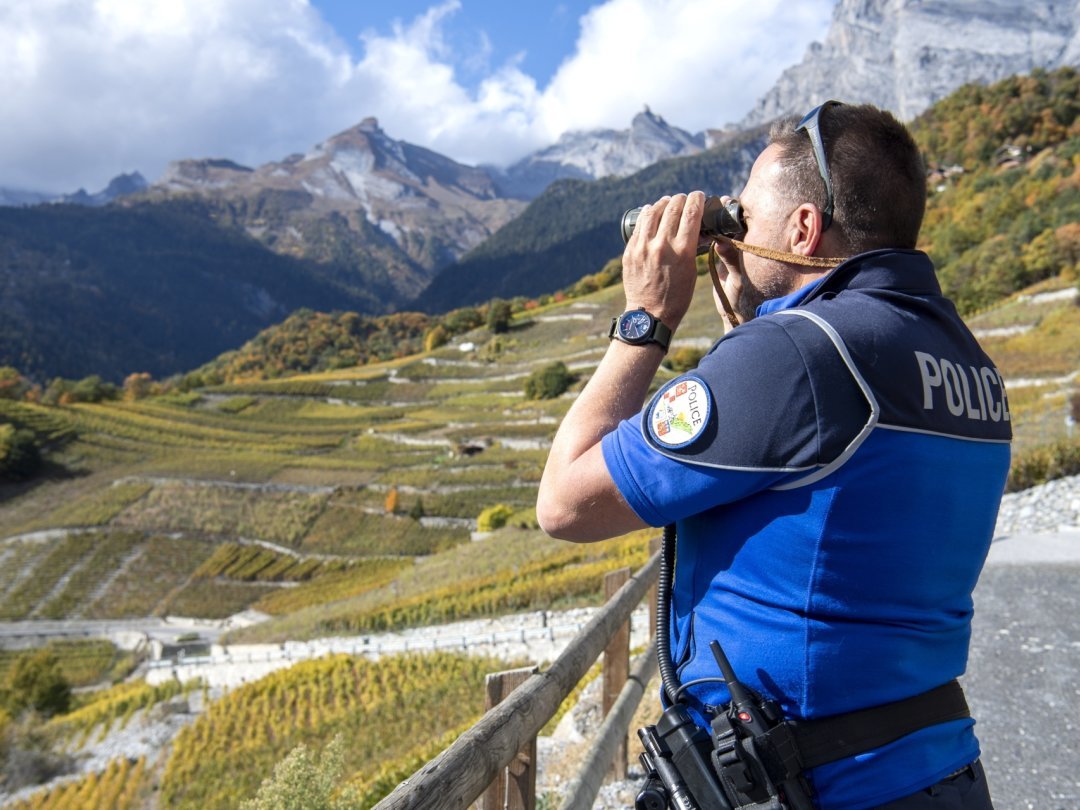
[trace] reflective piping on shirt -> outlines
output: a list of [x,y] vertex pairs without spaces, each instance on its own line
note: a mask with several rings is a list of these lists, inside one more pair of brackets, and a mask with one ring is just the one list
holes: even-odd
[[822,329],[834,345],[869,405],[871,411],[868,421],[838,457],[811,474],[795,481],[775,486],[770,489],[777,491],[789,490],[814,483],[829,475],[845,463],[865,440],[877,425],[880,414],[880,406],[868,384],[855,365],[839,333],[826,321],[814,313],[802,309],[780,311],[775,315],[788,315],[804,317]]
[[876,426],[882,429],[913,433],[972,442],[980,442],[994,444],[1011,444],[1012,439],[995,439],[983,438],[961,435],[891,424],[880,423]]

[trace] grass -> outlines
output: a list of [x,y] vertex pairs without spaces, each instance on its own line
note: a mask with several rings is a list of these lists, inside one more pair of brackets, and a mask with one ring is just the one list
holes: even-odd
[[271,584],[238,582],[221,579],[211,580],[201,579],[191,579],[172,593],[157,609],[159,614],[212,619],[223,619],[245,610],[261,599],[277,591],[281,586]]
[[[537,530],[504,529],[479,542],[467,543],[427,557],[406,568],[383,586],[366,589],[357,595],[322,604],[308,605],[272,620],[228,633],[227,640],[236,643],[276,643],[292,639],[307,639],[326,635],[329,627],[346,633],[349,622],[361,616],[390,617],[399,607],[409,611],[436,610],[441,601],[448,605],[470,599],[472,615],[495,615],[495,613],[596,603],[602,591],[602,572],[630,565],[636,569],[643,560],[647,541],[657,533],[648,529],[608,543],[578,545],[553,540]],[[499,607],[497,598],[486,601],[490,609],[485,612],[484,599],[475,596],[500,585],[511,586],[498,598],[514,602],[514,608]],[[576,578],[572,590],[552,579],[563,572]],[[434,621],[449,621],[444,615]]]
[[1043,316],[1035,328],[1025,333],[1003,338],[987,338],[983,342],[987,351],[993,358],[1006,379],[1059,376],[1075,373],[1080,369],[1080,308],[1073,303],[1058,306]]
[[326,493],[266,491],[177,482],[159,484],[137,504],[125,511],[116,521],[117,525],[138,528],[152,528],[159,531],[184,531],[219,536],[258,539],[294,546],[298,544],[324,507],[328,497]]
[[153,488],[147,483],[117,481],[111,486],[96,490],[83,497],[63,505],[51,513],[47,518],[35,524],[41,528],[105,526],[126,508],[147,494]]
[[337,554],[361,557],[372,557],[386,555],[410,557],[429,554],[468,541],[468,532],[464,530],[426,528],[417,521],[405,516],[370,514],[355,500],[346,494],[336,498],[324,511],[304,539],[302,547],[306,553]]

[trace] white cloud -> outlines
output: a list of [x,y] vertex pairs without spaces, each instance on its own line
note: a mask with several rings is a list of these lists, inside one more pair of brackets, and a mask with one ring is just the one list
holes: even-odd
[[833,0],[794,4],[771,0],[609,0],[583,16],[577,46],[545,89],[520,70],[521,58],[489,68],[484,79],[469,87],[456,72],[456,65],[475,72],[491,55],[482,31],[476,54],[452,54],[443,33],[446,20],[470,0],[446,0],[411,21],[397,23],[387,32],[369,30],[360,35],[365,51],[359,62],[305,0],[40,0],[24,3],[0,1],[0,187],[69,191],[80,185],[96,191],[118,172],[139,169],[153,180],[171,158],[213,156],[255,165],[303,149],[373,114],[390,136],[428,147],[467,163],[509,161],[552,142],[564,130],[600,126],[623,127],[646,103],[674,124],[693,131],[738,119],[786,66],[799,60],[811,34],[820,39]]
[[583,19],[576,54],[564,64],[543,95],[543,117],[549,129],[601,126],[621,126],[646,103],[674,124],[692,131],[721,126],[742,118],[759,96],[770,88],[783,69],[800,60],[811,34],[822,37],[833,0],[794,3],[783,0],[611,0],[591,10]]

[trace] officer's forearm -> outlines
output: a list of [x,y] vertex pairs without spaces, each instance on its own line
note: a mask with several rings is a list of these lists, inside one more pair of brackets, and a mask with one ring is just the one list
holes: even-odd
[[663,350],[654,344],[633,346],[614,341],[595,372],[563,420],[555,436],[538,492],[537,513],[539,524],[552,536],[578,540],[592,540],[615,536],[645,526],[620,496],[603,460],[600,444],[602,437],[614,430],[621,421],[639,412],[651,382],[664,356]]

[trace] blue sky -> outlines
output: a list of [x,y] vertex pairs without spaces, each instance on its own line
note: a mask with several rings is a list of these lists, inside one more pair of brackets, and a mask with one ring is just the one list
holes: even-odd
[[568,130],[623,128],[646,106],[691,133],[739,121],[787,67],[800,62],[810,42],[824,40],[835,0],[575,0],[530,4],[469,0],[0,0],[0,188],[63,192],[82,187],[95,192],[120,172],[140,171],[153,182],[173,159],[219,157],[254,166],[300,152],[372,115],[390,137],[425,146],[464,163],[505,165],[551,143]]
[[[518,67],[543,85],[550,81],[559,65],[571,54],[580,31],[579,20],[591,7],[601,4],[593,0],[567,0],[553,3],[535,2],[508,3],[504,0],[464,0],[458,10],[448,18],[444,26],[444,34],[456,59],[463,81],[475,87],[491,66],[517,60]],[[352,0],[312,0],[312,4],[343,39],[356,59],[364,56],[359,34],[366,29],[389,31],[395,21],[409,20],[422,14],[435,4],[428,0],[399,0],[383,3]]]

